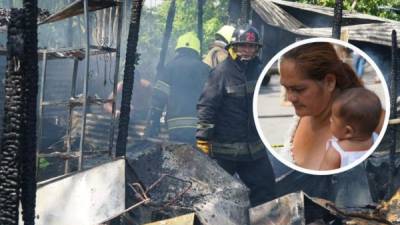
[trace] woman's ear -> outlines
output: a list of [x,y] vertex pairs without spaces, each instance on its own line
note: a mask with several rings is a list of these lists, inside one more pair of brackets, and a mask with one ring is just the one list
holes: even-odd
[[335,74],[329,73],[325,76],[324,81],[325,85],[328,90],[332,92],[335,90],[336,84],[336,76],[334,75]]

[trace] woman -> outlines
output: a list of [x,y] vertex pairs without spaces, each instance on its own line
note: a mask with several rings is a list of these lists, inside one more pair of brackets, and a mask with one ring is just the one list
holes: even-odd
[[[332,44],[327,42],[315,42],[302,45],[291,50],[283,55],[280,61],[280,66],[281,84],[286,88],[288,96],[288,100],[293,104],[296,114],[299,118],[291,136],[287,150],[290,158],[295,164],[304,168],[315,170],[319,170],[324,156],[327,142],[332,136],[330,129],[331,106],[334,98],[342,91],[349,88],[358,87],[363,87],[362,82],[357,77],[351,66],[343,62],[338,56]],[[384,113],[382,113],[381,120],[383,122]],[[377,130],[381,130],[379,125]]]

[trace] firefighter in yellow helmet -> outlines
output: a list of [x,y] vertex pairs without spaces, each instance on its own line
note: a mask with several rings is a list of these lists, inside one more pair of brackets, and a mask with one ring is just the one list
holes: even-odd
[[209,49],[210,49],[206,56],[204,57],[203,62],[210,66],[211,68],[215,68],[217,64],[218,64],[224,60],[225,60],[228,55],[228,53],[225,48],[228,43],[230,43],[231,39],[232,39],[232,35],[235,29],[233,26],[227,25],[225,25],[222,27],[216,32],[215,37],[215,41],[211,44]]
[[176,53],[175,57],[171,60],[159,74],[155,84],[151,103],[150,122],[147,133],[150,137],[155,137],[159,134],[160,119],[163,111],[166,110],[166,123],[170,140],[185,143],[194,144],[197,121],[196,110],[196,104],[209,74],[209,67],[201,61],[200,52],[200,42],[197,36],[194,32],[188,32],[179,37],[175,49]]

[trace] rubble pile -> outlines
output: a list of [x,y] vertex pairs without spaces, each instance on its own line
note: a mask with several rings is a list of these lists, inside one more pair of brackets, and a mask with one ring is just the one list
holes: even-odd
[[[149,198],[151,199],[151,203],[136,211],[143,223],[178,216],[190,212],[195,212],[202,225],[215,224],[239,225],[248,224],[248,219],[247,212],[249,207],[248,190],[240,181],[230,175],[217,165],[212,159],[196,150],[189,145],[181,144],[155,144],[147,142],[142,144],[142,148],[140,150],[136,147],[134,152],[128,151],[126,157],[128,164],[132,167],[138,178],[148,191]],[[146,214],[149,218],[143,218]]]
[[391,199],[376,206],[370,205],[362,207],[340,208],[336,207],[332,202],[323,199],[311,197],[301,191],[289,194],[264,204],[250,209],[250,225],[256,225],[279,224],[295,225],[299,224],[316,225],[341,224],[350,225],[365,225],[400,224],[400,188]]

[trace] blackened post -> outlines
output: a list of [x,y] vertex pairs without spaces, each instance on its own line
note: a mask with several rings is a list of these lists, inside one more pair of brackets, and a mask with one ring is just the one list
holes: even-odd
[[166,24],[164,32],[162,44],[161,48],[160,57],[157,67],[157,72],[161,71],[164,66],[165,59],[168,48],[168,44],[172,30],[173,23],[175,15],[176,5],[175,0],[172,0],[170,4],[166,21]]
[[229,0],[228,7],[228,17],[229,15],[228,19],[227,24],[236,24],[240,17],[241,4],[241,0]]
[[340,39],[341,32],[342,14],[343,4],[343,0],[336,0],[335,4],[334,13],[333,23],[332,32],[332,37],[336,39]]
[[137,59],[137,55],[136,52],[139,35],[140,21],[142,5],[143,5],[143,0],[134,0],[132,3],[131,22],[130,20],[129,32],[127,42],[125,66],[124,72],[123,85],[121,105],[119,125],[119,128],[116,146],[116,157],[125,156],[126,151],[126,147],[128,132],[130,109],[130,104],[132,96],[132,92],[134,83],[134,77],[135,63]]
[[[171,34],[173,27],[173,23],[175,15],[176,7],[176,2],[175,0],[171,0],[166,21],[165,29],[164,31],[162,43],[161,48],[159,61],[157,65],[157,72],[156,76],[154,80],[157,80],[160,73],[163,69],[165,61],[166,55],[168,49],[168,45]],[[146,117],[146,130],[147,128],[148,130],[151,125],[151,110],[148,110]]]
[[[397,35],[395,29],[392,32],[392,43],[391,54],[392,64],[390,82],[390,97],[391,107],[390,118],[393,119],[397,118],[397,92],[398,84],[397,86],[398,78],[398,58]],[[390,133],[390,138],[392,141],[390,147],[390,154],[389,161],[390,159],[389,166],[390,164],[389,171],[389,181],[387,197],[391,196],[394,192],[394,183],[393,179],[395,175],[395,156],[397,141],[397,125],[391,125],[389,128]]]
[[198,13],[197,17],[198,21],[197,23],[198,37],[200,41],[200,56],[202,55],[203,37],[203,10],[204,0],[198,0]]
[[248,23],[249,17],[249,8],[250,4],[249,0],[242,0],[241,3],[241,14],[239,24],[244,24]]
[[7,43],[7,67],[5,83],[5,93],[3,130],[4,130],[1,143],[0,162],[0,224],[5,225],[18,225],[18,219],[20,195],[21,175],[20,166],[21,168],[21,152],[24,146],[24,132],[26,120],[26,114],[24,110],[24,103],[27,101],[24,98],[24,80],[22,63],[24,55],[23,37],[24,19],[24,14],[22,10],[12,9],[8,26]]
[[38,7],[37,0],[23,0],[23,7],[25,14],[25,27],[23,35],[24,39],[24,60],[23,67],[26,84],[25,94],[27,101],[26,105],[27,117],[27,122],[25,131],[26,143],[26,148],[22,149],[22,190],[21,194],[22,212],[22,217],[24,221],[24,225],[34,225],[36,198],[36,149],[37,145],[36,134],[37,106],[38,84],[38,47],[37,29]]

